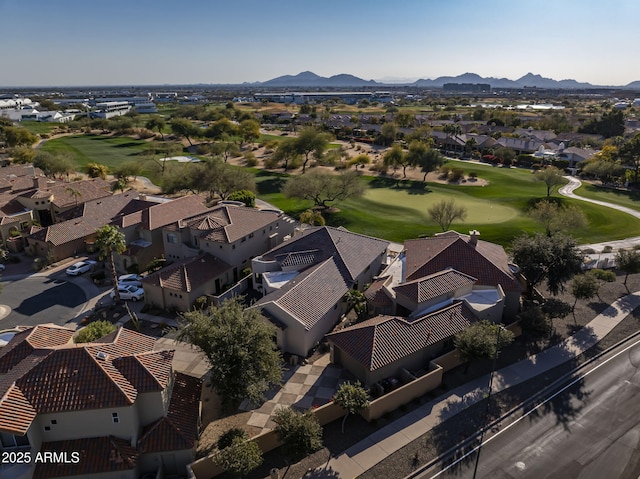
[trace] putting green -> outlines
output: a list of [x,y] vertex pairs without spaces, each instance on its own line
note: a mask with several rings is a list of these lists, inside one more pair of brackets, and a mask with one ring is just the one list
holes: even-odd
[[372,188],[365,191],[364,198],[372,202],[382,205],[390,205],[402,207],[415,212],[416,216],[424,221],[428,220],[428,208],[440,201],[454,198],[456,205],[465,207],[467,211],[467,221],[473,219],[473,224],[494,224],[510,221],[520,214],[516,209],[501,205],[496,202],[478,199],[462,194],[442,193],[434,191],[422,194],[413,194],[407,190],[400,189],[396,190],[387,188]]

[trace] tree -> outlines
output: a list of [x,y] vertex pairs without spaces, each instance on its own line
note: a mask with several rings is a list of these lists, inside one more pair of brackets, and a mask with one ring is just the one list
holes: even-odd
[[260,136],[260,124],[256,121],[251,119],[247,119],[242,121],[238,127],[238,133],[243,143],[250,142],[257,140]]
[[239,478],[247,476],[253,470],[262,464],[263,460],[262,451],[256,442],[250,440],[246,432],[241,429],[233,428],[224,433],[218,442],[219,451],[213,456],[213,462],[227,472]]
[[465,369],[465,374],[468,370],[469,364],[472,361],[497,357],[499,351],[513,342],[514,334],[510,331],[503,328],[501,325],[484,320],[471,325],[455,335],[454,340],[454,344],[459,354],[462,361],[468,363]]
[[500,161],[503,165],[507,166],[511,166],[512,163],[516,156],[515,152],[512,148],[506,147],[497,148],[494,154]]
[[232,201],[239,201],[245,204],[245,206],[253,208],[255,205],[255,201],[256,197],[254,192],[247,190],[238,190],[231,193],[227,198],[227,200]]
[[173,133],[179,136],[184,136],[187,140],[190,146],[194,146],[191,140],[191,136],[192,137],[198,136],[200,132],[198,128],[185,118],[175,118],[171,120],[170,126]]
[[355,165],[356,170],[357,172],[358,167],[360,167],[364,168],[364,166],[371,163],[371,159],[369,155],[362,153],[353,158],[349,161],[349,165]]
[[277,147],[271,156],[274,166],[281,162],[282,166],[286,172],[290,166],[291,166],[300,155],[295,144],[295,139],[286,139],[280,142],[279,142]]
[[607,138],[619,136],[623,136],[625,130],[624,113],[620,110],[613,110],[609,112],[605,112],[599,119],[591,119],[583,124],[578,130],[579,133],[584,133],[601,135]]
[[378,142],[383,146],[388,146],[392,144],[396,140],[397,134],[397,126],[393,123],[387,122],[382,125],[380,133],[378,137]]
[[294,141],[295,149],[299,154],[304,156],[302,167],[302,173],[304,174],[308,163],[310,159],[310,154],[313,153],[314,157],[317,159],[321,158],[328,146],[328,139],[326,134],[320,132],[311,126],[302,130]]
[[45,174],[47,176],[53,177],[67,175],[75,171],[74,164],[69,153],[65,152],[57,152],[54,154],[40,150],[35,153],[33,164],[36,167],[41,169]]
[[366,298],[363,292],[356,289],[350,289],[344,295],[343,299],[347,304],[347,308],[349,309],[353,308],[357,315],[359,320],[362,320],[366,312],[367,306]]
[[12,157],[12,163],[19,164],[33,163],[36,154],[36,150],[34,150],[31,146],[21,145],[13,148]]
[[142,173],[142,166],[140,162],[136,161],[130,161],[121,164],[113,170],[113,174],[115,178],[119,179],[123,179],[127,184],[129,183]]
[[536,181],[545,183],[547,190],[547,198],[549,198],[553,190],[559,186],[565,183],[566,181],[563,177],[563,173],[558,169],[554,167],[549,167],[538,171],[534,175],[535,182]]
[[629,250],[621,249],[615,256],[615,260],[617,267],[621,270],[625,272],[625,278],[623,283],[626,287],[629,274],[635,274],[640,273],[640,253],[636,250]]
[[202,182],[201,191],[208,190],[212,195],[218,195],[223,201],[233,192],[241,190],[255,191],[256,187],[255,182],[255,178],[251,172],[241,168],[214,159],[200,164],[204,170],[201,176],[194,180]]
[[587,224],[587,219],[583,212],[576,205],[566,206],[562,206],[555,202],[547,200],[543,200],[536,203],[534,207],[529,210],[529,214],[534,220],[543,225],[546,234],[550,237],[553,233],[575,229],[584,228]]
[[78,198],[82,196],[82,193],[78,190],[71,187],[65,187],[65,192],[75,199],[75,204],[77,207],[78,203]]
[[582,299],[587,300],[592,298],[598,293],[599,286],[597,278],[594,275],[588,274],[579,274],[574,277],[571,286],[571,292],[575,299],[572,309],[574,311],[578,300]]
[[346,410],[347,412],[342,422],[342,432],[344,435],[344,425],[349,414],[358,414],[369,406],[369,396],[367,392],[357,380],[354,384],[347,382],[341,384],[334,397],[334,403]]
[[282,357],[275,344],[275,328],[263,319],[257,309],[244,309],[240,298],[236,297],[222,301],[219,307],[212,307],[206,311],[192,311],[183,314],[178,338],[196,346],[205,354],[211,367],[210,371],[211,385],[221,397],[223,405],[227,410],[232,410],[242,399],[247,398],[253,403],[257,403],[264,399],[264,393],[272,387],[281,383],[282,377]]
[[126,242],[124,234],[119,231],[114,225],[106,225],[99,228],[96,232],[96,246],[99,252],[99,256],[100,260],[109,259],[109,263],[114,289],[116,303],[120,301],[120,297],[118,289],[118,281],[114,258],[114,253],[120,254],[126,250]]
[[105,320],[93,322],[81,329],[76,335],[74,339],[74,343],[83,343],[92,342],[109,334],[116,330],[116,327],[110,322]]
[[620,150],[620,155],[626,165],[633,167],[633,181],[637,183],[639,179],[640,165],[640,133],[638,133],[630,140],[624,144]]
[[307,224],[313,227],[316,223],[320,226],[325,226],[326,222],[320,211],[308,209],[301,214],[299,219],[300,223]]
[[86,168],[87,175],[91,178],[98,178],[105,179],[109,171],[107,166],[102,164],[94,163],[89,163]]
[[427,143],[423,141],[414,141],[409,144],[409,148],[407,154],[407,162],[413,166],[420,167],[422,173],[424,173],[423,182],[426,182],[426,178],[429,172],[433,171],[443,164],[444,159],[440,152],[434,149],[431,149]]
[[273,419],[276,424],[275,431],[279,438],[283,444],[283,449],[290,460],[296,460],[312,453],[322,448],[322,428],[314,414],[310,412],[301,413],[288,407],[280,407],[274,411]]
[[404,152],[401,145],[395,144],[386,152],[383,157],[383,162],[386,167],[391,167],[395,170],[401,167],[403,170],[403,177],[406,178],[406,168],[410,165],[408,156]]
[[441,227],[443,231],[447,231],[452,223],[456,220],[464,221],[468,212],[465,207],[456,205],[453,199],[446,200],[446,199],[434,204],[428,209],[428,213],[431,219]]
[[527,292],[530,298],[535,287],[546,280],[549,291],[554,295],[564,291],[564,284],[581,271],[583,257],[577,248],[575,240],[571,237],[558,232],[549,236],[537,232],[532,236],[525,234],[516,238],[512,244],[512,256],[514,261],[519,267],[527,282]]
[[285,196],[311,200],[314,201],[314,205],[327,209],[330,205],[328,204],[338,201],[343,201],[349,198],[362,196],[364,190],[364,186],[358,175],[355,171],[348,171],[338,174],[330,174],[317,171],[313,171],[307,175],[290,177],[284,187],[283,192]]
[[160,134],[163,141],[164,141],[164,136],[163,131],[166,126],[165,120],[159,115],[153,115],[146,121],[145,127],[150,130],[157,130]]
[[31,145],[38,141],[38,137],[29,132],[27,129],[21,127],[9,126],[0,126],[0,132],[3,133],[7,146],[12,147],[23,145]]

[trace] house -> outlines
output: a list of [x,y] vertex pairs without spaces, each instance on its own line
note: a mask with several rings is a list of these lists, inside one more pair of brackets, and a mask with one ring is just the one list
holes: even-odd
[[175,199],[158,198],[142,196],[138,199],[133,200],[126,208],[119,212],[111,224],[118,227],[119,231],[124,234],[127,246],[123,253],[115,255],[114,261],[118,271],[127,272],[136,267],[140,271],[144,271],[149,263],[156,258],[164,256],[165,252],[163,245],[163,233],[162,228],[181,219],[208,210],[199,196],[186,196]]
[[295,225],[294,220],[278,211],[250,208],[234,203],[224,202],[203,212],[180,219],[162,228],[165,255],[167,260],[174,261],[207,253],[222,260],[233,267],[233,283],[239,281],[241,271],[250,267],[252,259],[279,244],[293,233]]
[[369,311],[378,316],[326,336],[332,348],[332,361],[343,365],[368,386],[385,378],[402,375],[402,369],[415,376],[427,368],[431,359],[452,349],[454,336],[473,322],[483,320],[499,323],[517,314],[522,286],[511,269],[506,253],[501,246],[478,240],[479,233],[473,230],[468,236],[451,231],[431,237],[406,241],[404,252],[375,279],[365,293]]
[[233,267],[220,259],[206,253],[200,255],[183,259],[145,277],[142,282],[145,293],[145,303],[166,309],[174,309],[180,311],[189,311],[198,297],[209,295],[220,295],[225,287],[233,284]]
[[278,327],[277,344],[283,351],[305,357],[337,323],[345,311],[344,295],[351,289],[363,290],[380,271],[387,257],[389,242],[375,238],[350,232],[342,228],[317,227],[307,229],[290,240],[252,260],[252,268],[256,289],[265,295],[250,307],[260,309],[263,315]]
[[[92,249],[92,245],[95,241],[96,231],[99,227],[109,224],[115,218],[139,196],[135,190],[130,190],[124,193],[110,196],[87,202],[68,212],[69,216],[79,212],[80,216],[71,218],[37,230],[25,238],[25,249],[28,255],[46,257],[52,261],[58,261],[78,254],[87,252]],[[147,207],[147,203],[132,203],[140,209]]]
[[40,479],[61,477],[88,478],[136,478],[145,473],[154,473],[162,468],[165,475],[185,474],[185,466],[193,460],[198,435],[201,380],[172,371],[173,350],[154,350],[156,339],[122,328],[92,343],[76,344],[72,342],[73,330],[49,324],[32,327],[17,334],[0,352],[0,433],[2,452],[30,452],[34,459],[38,453],[61,453],[62,460],[0,465],[0,476],[17,478],[32,477]]
[[454,336],[478,319],[463,301],[455,301],[450,305],[412,319],[396,316],[381,315],[327,335],[331,350],[331,361],[344,367],[366,386],[376,383],[390,377],[400,377],[402,368],[417,377],[421,372],[428,369],[429,362],[435,357],[452,349]]

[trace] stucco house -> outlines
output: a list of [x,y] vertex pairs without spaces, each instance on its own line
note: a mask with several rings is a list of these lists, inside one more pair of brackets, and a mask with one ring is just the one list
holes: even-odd
[[514,317],[518,310],[522,285],[513,272],[504,249],[498,245],[479,240],[479,233],[473,230],[468,236],[451,231],[431,237],[406,241],[404,251],[371,285],[365,293],[369,310],[375,317],[327,336],[332,348],[332,360],[343,365],[368,386],[390,376],[398,376],[403,368],[410,373],[426,369],[430,360],[452,348],[454,336],[474,321],[483,320],[499,323]]
[[40,452],[66,453],[65,460],[0,465],[0,476],[16,478],[102,478],[135,479],[144,473],[152,473],[162,468],[165,475],[185,474],[185,466],[193,460],[199,425],[201,380],[172,371],[173,350],[154,350],[155,339],[126,329],[121,329],[92,343],[75,344],[71,341],[75,331],[49,324],[27,329],[17,334],[0,352],[0,435],[2,451],[30,452],[33,458]]
[[351,289],[362,290],[380,271],[387,258],[389,242],[375,238],[350,232],[342,228],[324,227],[308,228],[287,242],[252,260],[252,269],[256,289],[265,295],[250,307],[260,309],[263,315],[278,327],[277,342],[281,350],[303,357],[335,326],[345,311],[344,295]]

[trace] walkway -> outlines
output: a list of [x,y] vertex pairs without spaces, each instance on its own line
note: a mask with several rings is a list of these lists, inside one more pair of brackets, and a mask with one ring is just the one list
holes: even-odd
[[[450,391],[447,395],[434,400],[382,428],[329,461],[326,465],[314,471],[313,478],[327,477],[355,478],[401,448],[428,432],[437,425],[443,422],[484,398],[488,388],[489,378],[488,374]],[[619,299],[595,318],[576,334],[557,345],[527,359],[511,365],[495,372],[492,385],[492,392],[496,393],[526,381],[578,356],[601,340],[640,304],[640,291]]]

